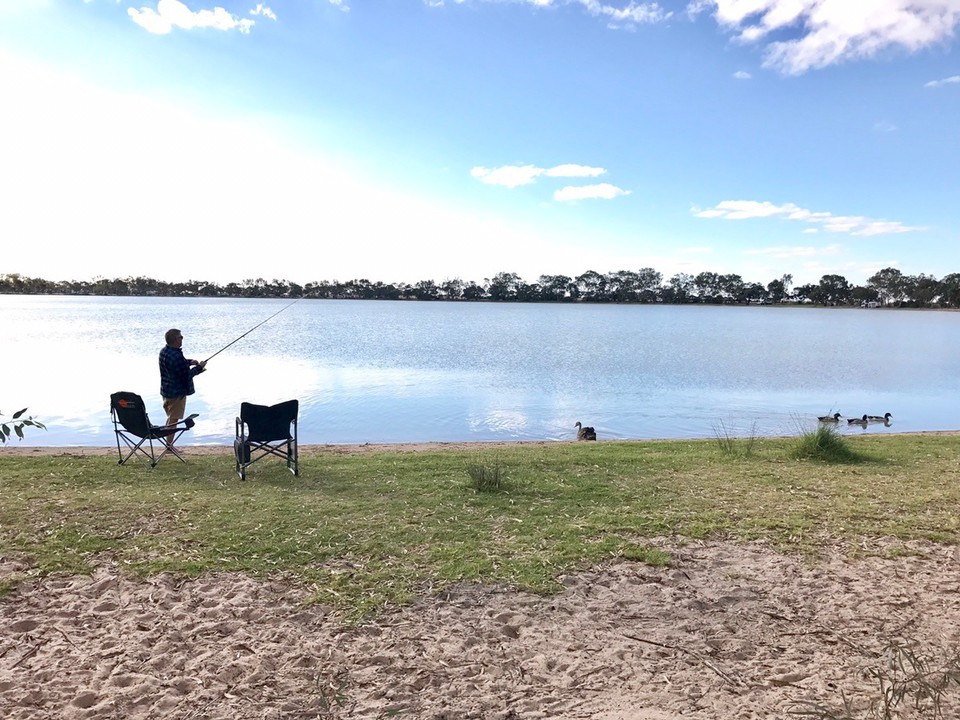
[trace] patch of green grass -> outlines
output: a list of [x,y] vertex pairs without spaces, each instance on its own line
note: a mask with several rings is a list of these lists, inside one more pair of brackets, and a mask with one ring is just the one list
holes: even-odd
[[[661,564],[669,562],[661,538],[762,539],[791,552],[814,553],[823,543],[858,543],[867,536],[955,543],[960,539],[960,464],[960,438],[947,436],[860,435],[843,439],[859,462],[824,463],[795,460],[796,438],[766,439],[734,463],[709,440],[583,443],[426,451],[302,449],[300,478],[290,475],[282,463],[265,462],[251,469],[247,482],[238,481],[229,449],[220,455],[187,455],[187,464],[166,460],[152,470],[136,465],[117,466],[116,456],[49,456],[0,454],[0,557],[23,561],[38,572],[86,572],[107,558],[134,574],[148,575],[163,571],[192,575],[233,570],[260,577],[278,573],[313,589],[314,597],[356,617],[461,581],[506,584],[536,592],[555,592],[560,575],[618,559]],[[497,492],[477,492],[465,479],[465,467],[500,468],[502,482]]]
[[795,444],[792,455],[795,459],[815,460],[830,463],[850,463],[861,462],[865,460],[864,456],[854,451],[847,439],[833,426],[820,424],[816,428],[802,432]]
[[497,457],[492,464],[485,464],[481,462],[471,464],[467,467],[467,471],[470,478],[472,488],[477,492],[496,493],[504,489],[505,475],[503,468]]

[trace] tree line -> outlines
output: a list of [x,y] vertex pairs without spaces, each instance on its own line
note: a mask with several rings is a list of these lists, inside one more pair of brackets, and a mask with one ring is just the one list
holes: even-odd
[[196,297],[295,298],[448,301],[645,303],[694,304],[761,304],[798,303],[832,306],[875,307],[960,308],[960,273],[948,274],[939,280],[930,274],[907,275],[890,266],[875,273],[862,285],[854,285],[838,274],[823,275],[818,283],[795,285],[790,273],[764,284],[745,281],[740,275],[704,272],[694,275],[680,272],[665,280],[661,273],[652,268],[601,273],[592,270],[575,277],[563,275],[542,275],[531,284],[513,272],[502,272],[479,283],[457,278],[443,281],[423,280],[413,284],[373,282],[362,278],[343,282],[325,280],[300,284],[284,280],[256,278],[221,285],[206,281],[169,282],[145,277],[95,278],[90,281],[53,281],[14,274],[0,275],[0,293],[25,294]]

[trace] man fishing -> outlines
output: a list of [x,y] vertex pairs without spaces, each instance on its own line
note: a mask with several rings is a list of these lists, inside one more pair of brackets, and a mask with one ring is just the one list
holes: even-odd
[[[204,371],[207,360],[201,361],[185,358],[182,351],[183,336],[180,330],[173,328],[165,333],[166,346],[160,350],[159,363],[161,379],[161,394],[163,401],[163,408],[167,415],[167,425],[174,425],[185,416],[186,396],[195,393],[193,378]],[[172,447],[175,433],[170,433],[167,437],[167,444]]]

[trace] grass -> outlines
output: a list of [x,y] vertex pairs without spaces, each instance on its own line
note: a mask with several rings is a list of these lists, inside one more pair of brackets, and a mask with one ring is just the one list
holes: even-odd
[[[415,452],[380,451],[359,453],[303,450],[300,477],[290,475],[283,464],[266,461],[252,469],[245,484],[235,476],[232,454],[188,456],[187,465],[167,458],[152,471],[138,465],[117,466],[116,456],[20,456],[0,453],[0,557],[25,561],[34,573],[82,573],[108,558],[135,574],[241,571],[258,577],[280,573],[313,589],[314,597],[356,618],[389,604],[406,602],[425,590],[463,581],[502,583],[538,592],[555,591],[559,575],[617,558],[667,565],[670,557],[655,547],[656,537],[764,539],[786,550],[813,554],[823,544],[880,536],[954,543],[960,540],[960,520],[954,510],[960,501],[960,437],[879,435],[842,438],[857,461],[832,464],[810,461],[796,453],[798,438],[756,439],[749,453],[732,457],[711,440],[583,443]],[[495,492],[479,492],[469,481],[471,466],[499,478]],[[16,578],[5,578],[0,591],[15,590]]]
[[833,426],[821,424],[812,430],[802,431],[793,449],[793,458],[798,459],[818,460],[829,463],[855,463],[867,461],[867,456],[853,448],[850,442]]
[[505,485],[506,477],[498,458],[495,458],[492,465],[488,465],[481,462],[470,464],[467,468],[471,487],[477,492],[497,493],[505,489]]
[[747,458],[752,455],[758,439],[756,423],[754,423],[748,435],[742,436],[727,429],[725,424],[722,420],[714,428],[715,437],[719,450],[730,457],[743,457]]
[[942,658],[930,657],[910,644],[899,641],[890,641],[881,656],[882,663],[867,671],[867,676],[877,683],[878,693],[865,714],[857,712],[849,698],[841,691],[839,702],[829,705],[813,701],[802,701],[787,714],[812,720],[857,720],[862,717],[871,720],[896,720],[911,708],[916,709],[918,717],[926,717],[932,720],[945,720],[948,716],[943,707],[944,699],[960,686],[960,654],[956,651]]

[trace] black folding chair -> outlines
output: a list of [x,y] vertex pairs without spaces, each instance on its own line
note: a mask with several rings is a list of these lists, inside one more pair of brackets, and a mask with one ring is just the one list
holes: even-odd
[[236,460],[236,470],[241,480],[245,480],[247,467],[268,455],[274,455],[285,459],[288,468],[295,476],[299,476],[297,431],[299,402],[295,399],[269,406],[263,406],[245,402],[241,403],[240,416],[236,418],[236,436],[234,444]]
[[[166,454],[171,454],[185,462],[183,457],[176,447],[167,444],[167,436],[174,433],[174,443],[180,436],[195,425],[194,419],[199,414],[193,414],[175,424],[158,426],[151,423],[141,396],[131,392],[122,391],[111,394],[111,415],[115,430],[120,465],[124,464],[133,456],[153,468]],[[121,441],[125,444],[125,449],[121,445]],[[158,441],[155,448],[154,441]]]

